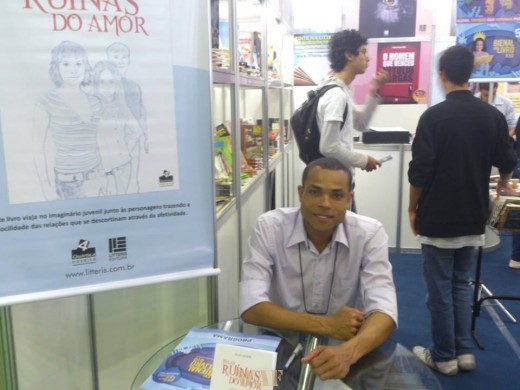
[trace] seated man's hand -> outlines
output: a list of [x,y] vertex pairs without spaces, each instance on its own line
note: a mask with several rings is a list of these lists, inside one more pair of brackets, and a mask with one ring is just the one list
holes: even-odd
[[320,345],[301,359],[301,363],[308,363],[312,367],[314,374],[322,380],[335,379],[343,379],[348,373],[352,364],[352,355],[340,345],[332,346],[326,346]]
[[343,305],[335,314],[329,318],[330,322],[329,327],[328,336],[338,340],[349,340],[357,334],[365,318],[362,312],[355,308],[344,306]]

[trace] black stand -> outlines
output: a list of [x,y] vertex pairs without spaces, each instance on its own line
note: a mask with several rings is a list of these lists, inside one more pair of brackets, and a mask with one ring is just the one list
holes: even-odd
[[[476,269],[476,274],[474,282],[474,290],[472,311],[471,334],[479,349],[484,349],[483,345],[478,338],[475,331],[476,319],[480,314],[481,305],[485,300],[494,299],[498,305],[511,320],[514,323],[518,322],[511,314],[498,300],[520,300],[520,296],[496,296],[484,285],[480,279],[482,255],[482,245],[478,249],[478,253]],[[482,289],[488,296],[482,296]]]

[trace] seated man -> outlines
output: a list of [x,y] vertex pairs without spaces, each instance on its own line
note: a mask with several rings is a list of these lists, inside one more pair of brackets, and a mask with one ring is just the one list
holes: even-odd
[[250,255],[243,262],[240,286],[240,307],[241,317],[244,321],[261,326],[283,330],[321,335],[344,341],[338,345],[320,346],[302,358],[302,363],[310,363],[315,374],[323,380],[345,378],[352,364],[384,342],[397,325],[397,305],[391,265],[388,259],[387,236],[381,223],[373,219],[347,211],[353,195],[351,189],[352,178],[347,168],[337,160],[325,157],[312,162],[303,170],[302,185],[298,187],[301,207],[276,209],[260,216],[249,240]]

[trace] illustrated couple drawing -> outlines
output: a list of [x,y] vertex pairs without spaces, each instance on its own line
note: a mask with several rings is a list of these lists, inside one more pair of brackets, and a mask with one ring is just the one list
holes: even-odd
[[75,42],[63,41],[51,51],[49,74],[55,86],[42,93],[37,102],[33,121],[34,162],[45,200],[70,199],[140,192],[138,180],[140,153],[149,151],[145,110],[140,85],[125,77],[130,60],[130,49],[122,43],[114,43],[106,48],[107,60],[98,61],[93,68],[90,64],[86,50]]

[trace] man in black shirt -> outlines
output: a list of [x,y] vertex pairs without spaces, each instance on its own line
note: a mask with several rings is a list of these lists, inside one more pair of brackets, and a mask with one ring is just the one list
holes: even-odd
[[473,55],[466,47],[454,46],[447,49],[442,55],[439,62],[439,76],[446,95],[445,101],[431,107],[421,116],[412,146],[412,157],[408,173],[410,188],[409,217],[412,230],[419,238],[423,255],[424,275],[428,292],[427,305],[430,311],[433,343],[428,348],[417,346],[413,348],[414,354],[428,366],[446,375],[455,375],[460,370],[473,370],[475,366],[470,330],[471,316],[471,274],[475,261],[475,247],[483,245],[489,200],[489,178],[492,166],[498,167],[500,174],[497,191],[512,191],[509,180],[516,163],[516,155],[508,139],[508,126],[504,116],[494,107],[473,96],[468,89],[468,82],[473,66]]

